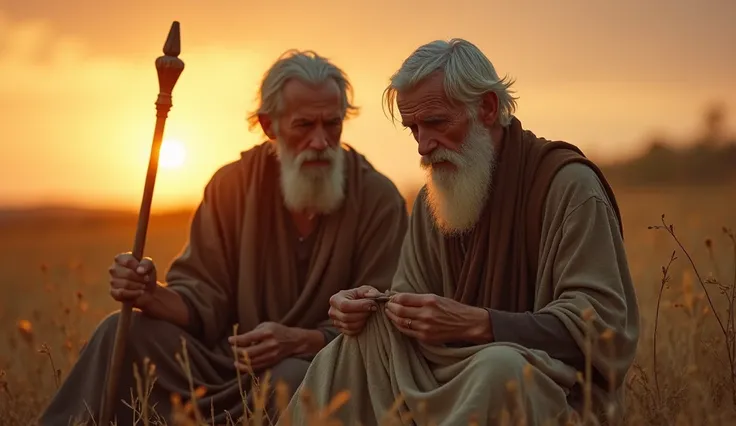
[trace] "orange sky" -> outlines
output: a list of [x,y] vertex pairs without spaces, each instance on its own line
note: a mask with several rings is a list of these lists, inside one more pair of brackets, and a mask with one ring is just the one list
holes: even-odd
[[174,91],[174,105],[167,123],[166,136],[180,140],[187,150],[184,168],[160,170],[154,201],[154,209],[196,203],[207,180],[219,166],[236,158],[239,152],[260,141],[260,134],[248,132],[244,116],[252,107],[259,79],[269,64],[287,48],[312,48],[335,61],[353,80],[362,115],[347,125],[343,136],[400,186],[417,182],[421,177],[415,143],[409,135],[385,119],[379,100],[388,77],[416,46],[437,38],[464,37],[482,47],[500,73],[515,76],[520,106],[518,116],[526,127],[547,138],[572,141],[595,159],[611,159],[634,154],[646,137],[658,131],[684,141],[698,131],[704,107],[714,100],[724,101],[731,113],[729,123],[734,129],[736,105],[736,3],[732,0],[635,1],[521,0],[515,2],[411,0],[399,1],[279,1],[221,0],[210,2],[187,0],[104,0],[0,0],[0,139],[3,154],[0,160],[0,205],[72,202],[81,205],[138,208],[155,118],[154,104],[158,88],[153,60],[159,55],[172,20],[182,22],[182,58],[187,66]]

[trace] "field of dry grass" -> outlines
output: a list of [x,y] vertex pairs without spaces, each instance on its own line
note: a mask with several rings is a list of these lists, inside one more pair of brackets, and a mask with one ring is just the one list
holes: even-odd
[[[736,423],[736,386],[733,375],[736,352],[732,318],[733,286],[736,279],[736,251],[732,240],[722,227],[736,228],[736,204],[732,201],[736,186],[715,188],[686,188],[655,190],[619,190],[618,195],[625,222],[625,239],[632,273],[636,282],[642,317],[642,332],[637,360],[628,380],[628,424],[669,425],[723,425]],[[10,426],[29,425],[68,371],[80,346],[100,318],[117,307],[107,296],[106,270],[114,254],[131,249],[135,223],[133,217],[84,221],[0,222],[0,401],[0,424]],[[153,218],[146,251],[163,267],[178,253],[186,237],[187,214]],[[674,224],[674,237],[665,229],[647,229],[652,225],[660,225],[663,213],[667,224]],[[678,241],[687,249],[687,254],[678,246]],[[674,251],[676,259],[669,264]]]

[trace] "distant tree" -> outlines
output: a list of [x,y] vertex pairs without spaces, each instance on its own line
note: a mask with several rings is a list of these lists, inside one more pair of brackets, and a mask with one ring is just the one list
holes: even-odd
[[722,145],[725,138],[726,107],[723,102],[715,102],[706,109],[704,117],[704,126],[701,144],[709,146],[717,146]]

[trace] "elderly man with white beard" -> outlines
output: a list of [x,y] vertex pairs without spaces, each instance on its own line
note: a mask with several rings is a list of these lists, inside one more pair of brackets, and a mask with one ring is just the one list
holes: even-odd
[[[352,87],[342,70],[314,52],[288,51],[265,73],[260,90],[260,104],[249,120],[253,127],[260,126],[269,140],[242,153],[239,159],[220,168],[207,184],[201,201],[192,219],[188,243],[169,268],[165,283],[159,283],[152,259],[137,261],[128,253],[117,255],[110,269],[110,292],[115,301],[132,300],[136,308],[114,415],[121,426],[134,424],[130,390],[136,390],[132,363],[142,368],[145,357],[155,365],[156,382],[148,396],[149,411],[173,424],[172,394],[189,399],[190,381],[175,359],[185,341],[193,387],[204,387],[206,393],[197,397],[197,407],[206,424],[223,424],[244,414],[244,409],[254,410],[251,373],[259,378],[263,389],[272,389],[281,380],[294,393],[314,355],[339,334],[328,317],[330,297],[341,290],[359,287],[388,290],[397,265],[401,246],[408,224],[406,204],[394,184],[353,148],[341,143],[343,122],[358,110],[351,104]],[[73,369],[40,419],[42,425],[66,425],[72,417],[88,423],[98,415],[118,317],[116,312],[98,326]],[[273,398],[266,407],[272,421],[278,416]],[[270,370],[270,386],[263,381]]]
[[516,101],[508,78],[499,78],[491,62],[475,45],[462,39],[427,43],[413,52],[392,77],[384,97],[393,118],[395,100],[403,124],[415,138],[427,179],[416,200],[398,267],[388,297],[375,298],[376,291],[341,290],[331,300],[330,316],[344,333],[316,355],[298,392],[312,395],[307,401],[295,395],[280,423],[299,426],[310,424],[312,408],[325,407],[340,390],[349,392],[349,400],[332,414],[344,424],[377,425],[392,409],[420,424],[466,425],[519,424],[565,424],[581,416],[606,421],[621,419],[625,376],[634,359],[639,331],[638,307],[623,244],[623,231],[616,199],[602,172],[572,144],[537,137],[514,116]]

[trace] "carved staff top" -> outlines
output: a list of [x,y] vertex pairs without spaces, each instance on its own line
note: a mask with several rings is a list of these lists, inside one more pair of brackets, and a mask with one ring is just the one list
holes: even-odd
[[159,85],[159,94],[156,102],[157,110],[157,117],[166,118],[172,104],[172,99],[171,94],[185,66],[183,61],[178,57],[181,52],[181,46],[180,25],[178,21],[173,21],[171,28],[163,48],[164,55],[157,58],[155,64],[157,70]]

